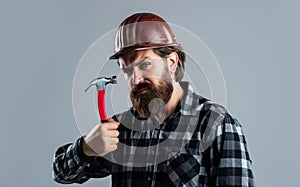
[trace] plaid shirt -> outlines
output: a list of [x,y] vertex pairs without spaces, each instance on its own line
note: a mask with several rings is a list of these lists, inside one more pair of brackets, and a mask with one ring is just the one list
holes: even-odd
[[[55,154],[53,166],[53,176],[54,180],[60,183],[83,183],[91,178],[99,178],[112,175],[112,186],[152,186],[188,186],[192,187],[197,186],[255,186],[253,173],[251,167],[251,160],[247,149],[245,137],[242,131],[240,123],[227,112],[225,108],[210,101],[194,93],[190,85],[183,81],[181,85],[186,91],[181,103],[172,115],[160,123],[154,119],[146,120],[138,120],[134,109],[125,112],[114,116],[114,119],[120,121],[120,125],[118,129],[120,133],[119,137],[120,143],[128,146],[118,146],[117,151],[106,155],[107,158],[99,157],[89,157],[83,154],[81,143],[84,137],[79,138],[75,143],[67,144],[59,148]],[[151,129],[148,128],[150,123],[157,124]],[[162,143],[169,139],[173,140],[166,145]],[[196,125],[190,128],[193,118]],[[139,147],[145,147],[141,151],[137,151]],[[167,158],[160,161],[159,158]],[[126,122],[127,126],[122,123]]]

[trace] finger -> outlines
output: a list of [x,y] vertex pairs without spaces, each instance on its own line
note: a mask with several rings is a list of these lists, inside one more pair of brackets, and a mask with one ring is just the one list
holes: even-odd
[[109,130],[113,130],[117,129],[120,124],[119,122],[110,122],[102,124],[104,128],[108,129]]
[[110,140],[110,144],[113,145],[117,144],[119,141],[119,139],[117,138],[111,138]]
[[116,121],[112,118],[108,118],[108,120],[107,118],[108,122],[114,122]]
[[115,130],[108,130],[106,133],[107,136],[112,137],[118,137],[119,135],[119,131]]
[[111,150],[111,151],[115,151],[117,149],[117,145],[112,145],[110,146]]

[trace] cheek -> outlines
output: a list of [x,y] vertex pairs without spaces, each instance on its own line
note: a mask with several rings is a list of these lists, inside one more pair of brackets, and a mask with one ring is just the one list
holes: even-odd
[[164,69],[161,67],[156,67],[152,69],[145,72],[144,71],[144,76],[145,78],[154,79],[161,79],[164,75],[166,72],[162,70]]
[[128,87],[131,91],[132,85],[133,87],[132,82],[132,76],[128,76],[127,74],[124,74],[124,79],[127,84]]
[[155,73],[155,76],[160,79],[167,80],[169,80],[169,76],[170,77],[172,76],[168,68],[169,67],[162,67],[160,70]]

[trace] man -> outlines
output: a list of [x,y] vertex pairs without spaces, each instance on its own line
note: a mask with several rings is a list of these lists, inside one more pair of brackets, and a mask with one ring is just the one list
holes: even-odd
[[117,59],[120,67],[124,73],[124,77],[130,89],[130,96],[133,106],[130,110],[114,116],[108,122],[96,125],[87,136],[83,136],[74,143],[65,145],[59,148],[55,154],[53,166],[54,180],[60,183],[82,183],[92,178],[98,178],[112,175],[112,186],[255,186],[251,165],[251,161],[247,149],[245,138],[242,132],[240,123],[228,113],[225,108],[206,99],[194,93],[188,82],[181,81],[184,74],[185,64],[185,54],[175,38],[174,34],[168,24],[160,17],[151,13],[138,13],[126,18],[120,25],[117,32],[115,42],[115,52],[111,59]]

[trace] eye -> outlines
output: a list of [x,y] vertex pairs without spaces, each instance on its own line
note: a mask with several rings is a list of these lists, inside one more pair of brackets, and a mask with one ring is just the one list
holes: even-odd
[[142,63],[141,63],[139,67],[141,68],[139,69],[144,69],[148,68],[151,63],[147,61],[146,61]]

